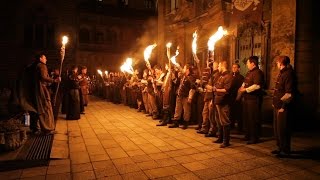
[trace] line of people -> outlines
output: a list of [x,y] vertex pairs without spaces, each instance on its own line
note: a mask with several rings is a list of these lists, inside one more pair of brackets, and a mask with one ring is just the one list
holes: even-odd
[[[170,64],[166,64],[164,72],[160,66],[156,65],[152,68],[145,69],[141,78],[139,78],[139,74],[136,70],[133,75],[124,76],[124,74],[115,76],[111,75],[103,78],[104,84],[101,94],[107,98],[112,97],[116,103],[122,99],[123,103],[136,108],[140,111],[143,110],[146,114],[154,119],[160,119],[158,126],[165,126],[169,124],[168,128],[177,128],[181,124],[182,129],[187,129],[192,115],[192,104],[196,96],[202,95],[204,104],[202,108],[202,119],[198,119],[200,125],[197,132],[203,134],[207,137],[218,137],[215,143],[222,143],[221,147],[226,147],[230,145],[230,131],[231,127],[235,122],[231,120],[238,120],[238,125],[242,124],[241,117],[241,104],[240,99],[236,99],[239,90],[250,87],[253,85],[261,87],[254,89],[249,92],[244,93],[244,97],[250,96],[259,98],[262,101],[263,73],[258,68],[258,61],[257,57],[251,57],[248,61],[248,66],[253,72],[260,76],[256,83],[252,78],[257,75],[248,76],[248,80],[241,89],[245,78],[239,74],[240,67],[238,63],[233,65],[233,73],[228,72],[228,65],[227,61],[215,62],[208,60],[207,67],[203,70],[201,78],[199,75],[199,71],[187,63],[184,67],[169,67]],[[252,132],[258,129],[251,130],[252,124],[248,126],[247,136],[249,144],[258,142],[258,133]],[[251,120],[250,122],[258,122],[258,117],[249,116],[252,118],[256,118],[256,120]],[[255,123],[254,127],[259,124]]]
[[[195,116],[192,106],[196,105],[196,108],[201,109],[202,118],[197,120],[199,125],[196,129],[198,134],[203,134],[207,137],[217,137],[214,143],[219,143],[221,148],[230,147],[230,130],[237,124],[237,129],[245,135],[244,140],[249,144],[254,144],[259,142],[261,123],[261,112],[264,90],[264,73],[259,69],[258,62],[259,58],[256,56],[252,56],[247,59],[246,64],[249,71],[244,78],[240,73],[240,66],[236,63],[232,65],[232,72],[229,71],[229,66],[227,61],[223,61],[217,62],[210,59],[207,62],[207,67],[201,71],[188,63],[183,67],[171,67],[167,63],[163,71],[160,65],[155,65],[152,69],[150,66],[145,69],[141,77],[137,70],[132,75],[121,73],[112,73],[108,76],[104,76],[95,90],[97,94],[115,103],[122,103],[137,109],[156,120],[160,120],[157,126],[168,126],[170,128],[176,128],[181,125],[181,129],[187,129],[192,115]],[[276,133],[280,149],[274,152],[279,152],[287,154],[290,151],[287,144],[284,149],[281,144],[286,144],[290,141],[288,128],[287,124],[278,125],[277,131],[282,131]],[[281,65],[280,72],[288,69],[292,71],[290,67],[290,61],[287,56],[280,56],[277,60]],[[288,111],[287,104],[292,102],[289,100],[274,100],[287,108],[275,113],[278,119],[284,118],[280,113]],[[294,84],[290,84],[291,91],[294,92]],[[200,98],[202,102],[202,106],[196,103]],[[280,95],[286,94],[283,89],[279,88],[281,91]],[[285,57],[286,61],[280,61],[280,59]],[[295,77],[290,73],[290,79]],[[279,111],[279,105],[275,106]],[[286,137],[284,143],[283,136]],[[285,135],[281,132],[286,131]],[[275,120],[276,123],[280,121]]]

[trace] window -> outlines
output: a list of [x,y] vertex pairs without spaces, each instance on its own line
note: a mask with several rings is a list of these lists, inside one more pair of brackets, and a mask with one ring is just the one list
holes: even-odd
[[82,43],[89,43],[90,41],[90,39],[89,30],[85,28],[81,28],[80,30],[79,37],[79,42]]
[[96,43],[100,43],[100,44],[104,42],[104,36],[102,32],[96,32],[95,39]]
[[155,0],[145,0],[144,2],[145,8],[150,9],[154,9],[155,7]]
[[170,7],[171,11],[177,10],[175,9],[178,9],[179,5],[179,0],[171,0],[171,6],[170,4],[171,9]]
[[179,0],[167,0],[165,1],[165,5],[166,13],[168,14],[174,11],[179,8],[180,2],[179,4]]
[[38,6],[40,7],[35,7],[32,11],[31,9],[30,17],[31,21],[24,24],[24,41],[23,43],[24,47],[31,48],[39,48],[43,49],[48,48],[54,48],[55,44],[55,26],[53,18],[49,18],[49,16],[46,11],[46,9],[42,6]]
[[40,48],[53,48],[55,45],[55,29],[53,24],[39,23],[35,23],[37,24],[25,24],[24,27],[24,47],[29,47],[29,48],[33,47]]

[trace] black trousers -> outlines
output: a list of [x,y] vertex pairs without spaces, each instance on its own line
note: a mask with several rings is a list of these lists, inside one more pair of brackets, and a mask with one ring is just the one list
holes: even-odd
[[243,122],[242,115],[243,117],[242,113],[243,109],[242,111],[242,102],[240,101],[235,101],[231,104],[230,109],[230,118],[231,124],[233,127],[236,121],[237,123],[237,128],[239,131],[243,131]]
[[245,98],[243,102],[243,115],[245,123],[246,131],[246,137],[247,137],[249,141],[257,142],[259,139],[260,132],[261,126],[261,112],[262,98],[259,97],[253,98],[252,97],[247,99]]
[[289,113],[287,109],[283,112],[279,112],[279,109],[275,108],[274,109],[274,135],[276,140],[277,146],[278,146],[280,151],[288,153],[289,151],[290,153],[291,141],[291,130],[289,122]]

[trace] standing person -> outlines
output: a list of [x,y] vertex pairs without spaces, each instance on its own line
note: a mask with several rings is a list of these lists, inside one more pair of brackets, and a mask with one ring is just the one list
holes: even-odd
[[290,154],[291,139],[290,122],[290,116],[292,112],[292,100],[296,91],[296,80],[294,72],[290,65],[290,61],[289,57],[285,56],[278,56],[276,59],[277,66],[280,71],[275,84],[275,88],[273,97],[274,119],[274,133],[276,140],[277,145],[279,149],[272,151],[272,154],[276,154],[280,157],[286,156]]
[[177,91],[177,96],[176,101],[175,112],[173,122],[174,123],[168,127],[171,128],[175,128],[179,127],[179,122],[178,122],[181,118],[182,112],[183,114],[184,123],[182,129],[186,129],[188,128],[188,124],[191,116],[191,105],[192,99],[194,95],[196,87],[195,86],[195,77],[194,79],[191,65],[188,64],[184,66],[183,70],[183,74],[180,81],[179,87]]
[[171,66],[170,64],[166,64],[166,70],[167,72],[164,78],[161,91],[162,91],[162,106],[163,104],[162,111],[163,115],[162,117],[162,121],[156,126],[166,126],[169,122],[171,119],[173,112],[174,108],[173,110],[172,100],[174,95],[174,91],[172,79],[174,78],[174,72],[173,68],[169,67]]
[[147,116],[152,116],[152,117],[154,120],[159,119],[159,114],[160,114],[158,110],[157,101],[157,92],[156,81],[155,70],[149,67],[150,71],[150,74],[148,78],[147,90],[148,94],[148,106],[151,113]]
[[214,82],[217,78],[219,76],[218,63],[219,62],[215,62],[209,61],[208,63],[208,67],[204,70],[203,74],[204,88],[204,105],[202,113],[203,120],[202,121],[202,127],[197,133],[203,134],[207,137],[215,137],[216,135],[217,128],[215,118],[215,107],[213,107],[213,102],[212,102],[214,97],[213,90],[213,86]]
[[86,66],[82,66],[81,69],[81,73],[78,77],[79,79],[79,83],[82,94],[83,102],[83,106],[87,106],[89,101],[89,85],[90,79],[88,75],[87,74],[87,68]]
[[36,61],[34,62],[25,69],[21,78],[18,83],[16,98],[19,104],[23,110],[31,112],[30,128],[34,133],[38,135],[42,133],[47,134],[54,134],[55,125],[51,101],[50,93],[47,87],[50,83],[59,83],[62,79],[59,77],[55,79],[49,77],[47,66],[46,64],[47,60],[45,54],[40,54],[36,56]]
[[232,85],[232,77],[231,73],[227,70],[228,66],[227,61],[221,61],[219,64],[219,69],[220,75],[214,85],[214,92],[215,94],[214,101],[216,108],[218,117],[217,120],[218,127],[219,131],[219,135],[218,140],[215,141],[215,143],[222,143],[219,147],[224,148],[230,146],[229,142],[230,140],[230,123],[231,125],[230,116],[230,103],[231,97],[230,93]]
[[67,100],[66,115],[66,119],[69,120],[76,120],[80,119],[80,92],[79,94],[80,89],[78,76],[77,71],[78,73],[78,68],[77,66],[73,66],[70,74],[68,77],[67,84],[68,91],[67,92]]
[[244,120],[246,120],[246,135],[245,140],[247,140],[247,144],[254,144],[258,143],[259,139],[259,134],[261,123],[261,111],[263,91],[262,89],[264,85],[264,76],[263,72],[259,69],[258,64],[258,56],[250,56],[247,61],[247,66],[249,70],[242,85],[239,89],[239,93],[243,93],[243,99],[244,97],[243,106]]
[[231,127],[233,128],[236,121],[237,123],[237,128],[238,132],[242,132],[243,130],[242,110],[242,103],[240,99],[236,99],[237,95],[237,91],[241,86],[244,81],[244,75],[243,77],[240,73],[240,65],[236,63],[235,62],[232,66],[232,73],[233,81],[231,90],[230,95],[231,95],[230,114]]

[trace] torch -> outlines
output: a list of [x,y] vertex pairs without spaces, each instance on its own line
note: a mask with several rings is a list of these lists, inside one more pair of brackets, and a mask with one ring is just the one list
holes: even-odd
[[176,58],[179,54],[179,50],[178,52],[179,47],[177,47],[176,54],[170,58],[170,60],[179,70],[180,72],[182,69],[179,63],[176,62]]
[[171,71],[171,61],[170,63],[171,59],[170,54],[170,49],[172,45],[172,43],[170,42],[166,44],[167,50],[167,57],[169,61],[169,62],[168,66]]
[[209,38],[208,43],[208,58],[212,57],[214,60],[214,47],[217,41],[221,39],[223,36],[227,35],[227,31],[222,28],[224,27],[220,26],[219,25],[218,31],[213,35]]
[[[68,42],[68,38],[67,36],[63,36],[62,41],[62,46],[60,52],[61,57],[60,66],[59,74],[59,78],[61,78],[62,67],[65,55],[65,46]],[[55,105],[57,96],[60,84],[60,82],[58,82],[57,87],[55,93],[54,99],[53,102],[54,107]]]
[[144,54],[144,58],[146,62],[146,67],[147,65],[148,69],[151,69],[151,66],[149,60],[150,57],[153,49],[158,45],[154,44],[152,45],[150,45],[145,49]]
[[197,51],[197,41],[198,35],[197,37],[197,32],[196,30],[193,34],[192,48],[192,52],[193,56],[194,59],[197,64],[198,74],[199,72],[199,78],[201,79],[200,83],[202,83],[202,73],[201,71],[199,62],[200,62],[199,58],[198,58],[196,53]]

